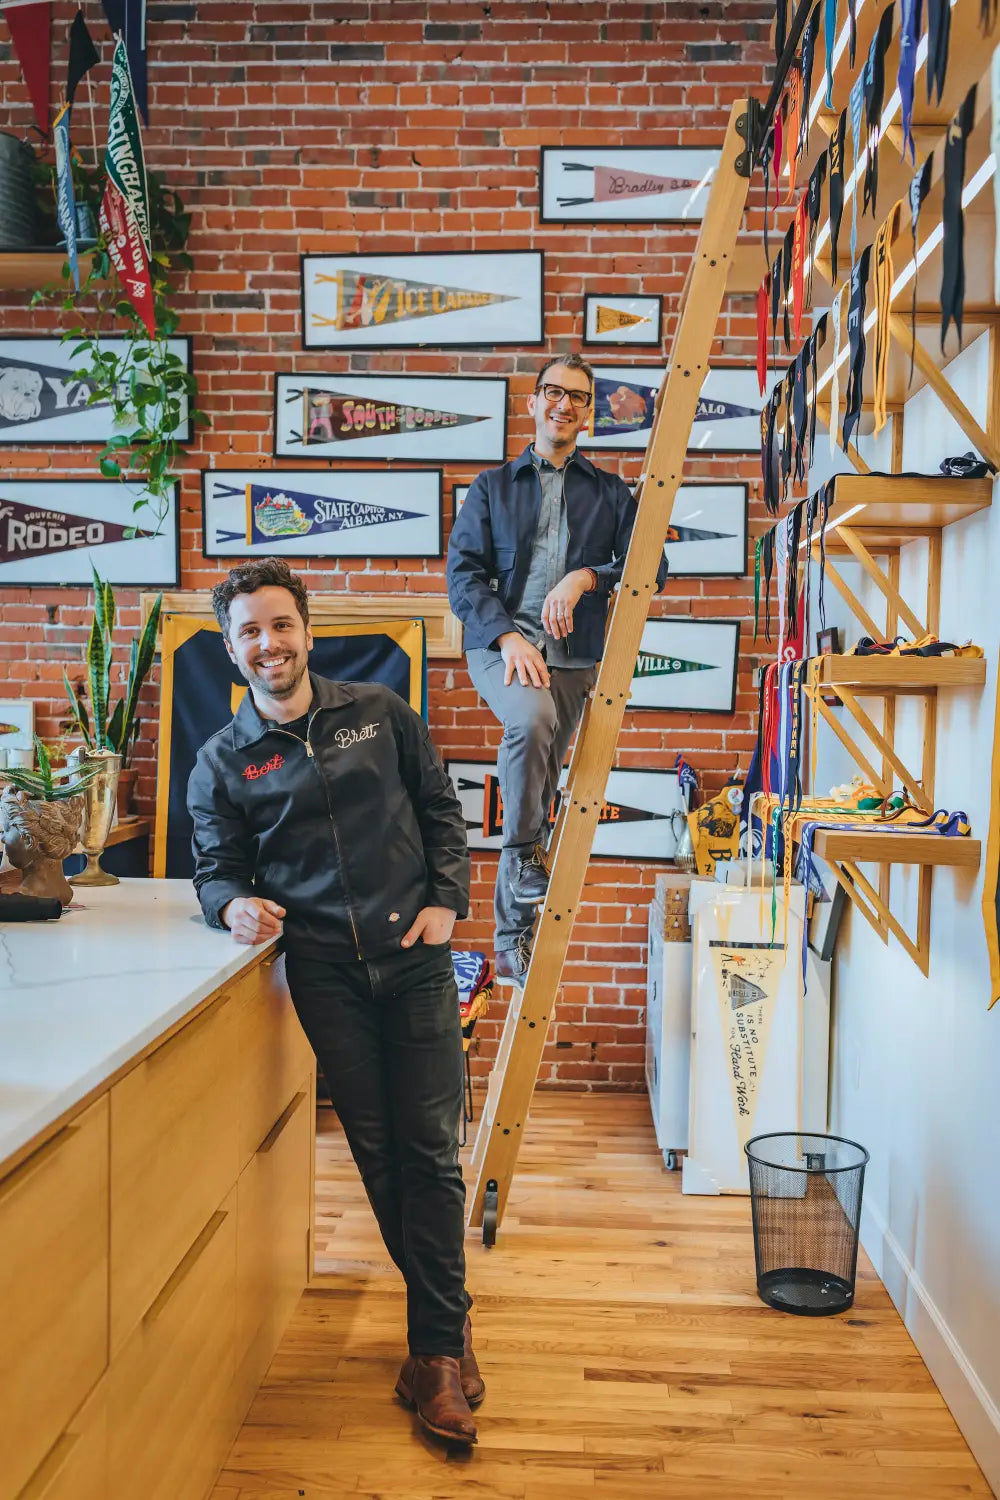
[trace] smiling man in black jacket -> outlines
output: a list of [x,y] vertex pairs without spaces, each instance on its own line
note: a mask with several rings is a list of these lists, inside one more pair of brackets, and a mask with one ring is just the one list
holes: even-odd
[[397,694],[378,684],[329,681],[308,672],[311,644],[306,587],[282,560],[272,558],[237,566],[212,593],[227,650],[250,688],[235,717],[200,750],[187,800],[194,824],[195,884],[206,920],[250,945],[284,934],[288,986],[303,1028],[317,1056],[389,1252],[406,1279],[409,1352],[395,1389],[431,1431],[457,1442],[476,1442],[472,1410],[485,1393],[472,1350],[463,1244],[465,1194],[457,1151],[462,1082],[461,1032],[449,941],[456,918],[468,911],[469,861],[463,812],[420,718]]

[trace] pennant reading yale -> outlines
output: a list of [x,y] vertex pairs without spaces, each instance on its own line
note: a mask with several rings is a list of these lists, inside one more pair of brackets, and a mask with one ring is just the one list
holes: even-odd
[[335,532],[414,519],[424,519],[421,514],[383,505],[282,489],[249,483],[241,487],[227,486],[216,482],[214,498],[244,495],[247,515],[245,531],[216,530],[216,544],[245,540],[248,545],[264,545],[270,542],[314,533]]
[[126,294],[138,313],[151,338],[155,338],[155,318],[150,267],[150,236],[146,178],[141,140],[124,42],[119,37],[114,54],[111,84],[108,142],[105,160],[106,183],[99,216],[101,230],[106,240],[110,257]]
[[352,269],[342,269],[333,275],[318,273],[315,277],[315,284],[330,283],[335,286],[336,310],[333,317],[312,313],[313,327],[331,326],[341,331],[388,325],[436,315],[518,300],[513,296],[486,291],[478,291]]
[[761,943],[729,943],[713,940],[710,945],[716,978],[722,1028],[739,1142],[741,1151],[751,1136],[761,1075],[763,1071],[780,980],[786,959],[786,950],[781,945]]

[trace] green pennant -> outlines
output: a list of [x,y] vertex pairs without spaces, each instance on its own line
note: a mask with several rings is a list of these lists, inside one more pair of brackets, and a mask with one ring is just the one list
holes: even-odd
[[639,650],[633,677],[667,676],[676,674],[716,669],[715,664],[708,664]]
[[141,138],[125,44],[119,35],[115,47],[111,78],[108,141],[105,163],[106,173],[123,197],[140,233],[147,255],[151,254],[150,227],[147,182]]

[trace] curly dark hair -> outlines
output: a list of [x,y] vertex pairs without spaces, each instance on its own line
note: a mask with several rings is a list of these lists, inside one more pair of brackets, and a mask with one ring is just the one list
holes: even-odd
[[592,391],[594,384],[594,378],[592,366],[586,362],[579,352],[575,351],[566,355],[555,355],[546,360],[536,376],[535,392],[540,389],[546,372],[555,365],[560,365],[574,370],[578,370],[587,378]]
[[304,624],[309,625],[308,595],[305,584],[300,576],[292,572],[285,561],[276,557],[269,557],[241,564],[231,569],[227,577],[212,589],[212,604],[225,638],[230,639],[230,606],[235,597],[241,594],[252,594],[264,587],[270,586],[283,588],[290,592]]

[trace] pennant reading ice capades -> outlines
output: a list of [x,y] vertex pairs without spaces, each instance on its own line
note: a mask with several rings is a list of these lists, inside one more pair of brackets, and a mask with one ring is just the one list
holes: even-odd
[[332,284],[336,286],[336,312],[332,318],[313,312],[312,321],[313,327],[333,327],[341,331],[362,329],[519,300],[511,295],[454,287],[438,283],[419,281],[367,271],[344,268],[334,274],[316,273],[315,285]]
[[231,486],[216,480],[213,491],[213,499],[244,497],[246,504],[246,527],[240,531],[216,530],[216,545],[233,541],[245,541],[249,545],[266,545],[274,541],[311,534],[336,532],[423,518],[421,514],[379,504],[319,495],[250,483],[243,486]]
[[0,566],[26,559],[151,536],[151,532],[139,530],[130,526],[44,508],[5,498],[0,493]]
[[472,424],[488,420],[487,416],[465,414],[389,401],[381,401],[313,388],[288,391],[287,401],[302,400],[303,434],[291,434],[291,441],[301,441],[304,445],[351,441],[378,435],[384,436]]
[[708,670],[716,670],[715,664],[707,664],[671,656],[658,654],[639,649],[633,677],[641,677],[664,676]]
[[562,162],[564,172],[594,172],[594,187],[592,196],[558,197],[556,202],[563,207],[581,206],[586,204],[622,201],[637,197],[679,192],[706,185],[712,173],[707,173],[704,180],[671,177],[621,168],[575,162]]
[[106,182],[99,215],[100,226],[113,264],[127,296],[137,311],[151,338],[155,338],[155,317],[150,269],[150,236],[146,175],[137,114],[124,42],[119,37],[114,52],[111,83],[107,149],[105,159]]
[[[639,431],[652,427],[657,389],[597,376],[594,382],[594,395],[590,411],[590,435],[596,437]],[[719,421],[759,417],[758,409],[722,400],[700,396],[697,403],[694,422]]]

